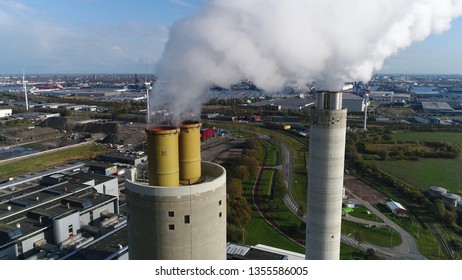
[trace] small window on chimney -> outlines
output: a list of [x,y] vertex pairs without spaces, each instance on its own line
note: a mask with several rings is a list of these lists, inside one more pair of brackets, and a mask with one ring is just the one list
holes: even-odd
[[219,218],[223,217],[222,216],[222,212],[219,212]]
[[218,200],[220,201],[218,203],[220,207],[222,204],[222,200]]

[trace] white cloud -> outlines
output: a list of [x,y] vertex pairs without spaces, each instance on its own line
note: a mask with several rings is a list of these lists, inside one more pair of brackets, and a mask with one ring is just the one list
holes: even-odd
[[171,3],[186,7],[194,8],[198,8],[196,6],[186,1],[182,0],[169,0],[170,3],[171,1]]
[[344,82],[357,81],[367,82],[374,73],[382,68],[385,60],[413,44],[423,40],[431,34],[444,32],[449,29],[451,21],[462,15],[462,0],[397,0],[380,1],[352,0],[348,1],[328,0],[293,1],[271,0],[236,0],[230,1],[210,0],[205,2],[204,8],[198,13],[175,23],[172,27],[165,52],[158,65],[156,73],[165,83],[165,89],[153,93],[152,105],[161,104],[163,100],[173,100],[171,107],[179,115],[190,110],[200,111],[198,107],[190,108],[213,83],[224,88],[243,79],[250,79],[259,87],[268,91],[280,90],[287,80],[294,80],[302,84],[314,81],[324,89],[339,90]]
[[35,13],[35,11],[31,8],[21,3],[15,1],[5,0],[0,0],[0,9],[6,9],[6,10],[18,12],[23,13]]

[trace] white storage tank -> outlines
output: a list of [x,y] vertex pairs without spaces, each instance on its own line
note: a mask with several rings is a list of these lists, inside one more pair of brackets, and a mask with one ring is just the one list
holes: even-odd
[[445,205],[449,206],[453,206],[456,207],[457,202],[460,201],[461,201],[461,197],[458,195],[451,193],[447,193],[442,196],[442,199]]
[[458,201],[457,200],[456,207],[457,212],[462,212],[462,200]]
[[429,195],[435,198],[440,198],[445,194],[447,193],[447,190],[444,188],[437,186],[431,186],[428,191]]

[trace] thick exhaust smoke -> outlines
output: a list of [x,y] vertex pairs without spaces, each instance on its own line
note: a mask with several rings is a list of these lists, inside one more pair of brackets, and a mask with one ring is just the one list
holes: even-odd
[[210,86],[217,85],[225,88],[244,79],[250,79],[260,88],[269,91],[280,90],[288,79],[303,84],[314,81],[323,88],[329,90],[339,90],[344,82],[357,81],[367,82],[376,70],[381,69],[385,59],[416,42],[423,40],[431,34],[444,32],[450,28],[451,21],[462,14],[462,0],[352,0],[348,1],[332,0],[291,0],[287,1],[273,0],[235,0],[231,1],[215,0],[208,0],[197,14],[179,21],[172,26],[163,56],[159,62],[156,73],[159,78],[159,82],[152,95],[151,101],[152,106],[158,106],[167,102],[171,103],[171,108],[177,117],[186,112],[199,113],[204,94]]

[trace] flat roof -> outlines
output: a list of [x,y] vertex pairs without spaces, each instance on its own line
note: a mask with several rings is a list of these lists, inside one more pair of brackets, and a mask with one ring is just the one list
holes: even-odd
[[0,220],[9,217],[11,217],[22,212],[28,212],[27,209],[34,209],[44,204],[49,203],[55,200],[58,200],[62,197],[68,196],[73,193],[77,193],[86,189],[92,188],[91,186],[83,184],[68,182],[64,182],[51,187],[37,186],[32,189],[26,189],[24,195],[16,195],[12,194],[9,199],[0,204]]
[[343,99],[354,100],[363,100],[363,98],[355,94],[348,92],[343,92]]
[[453,111],[454,109],[446,102],[437,102],[423,101],[422,104],[423,109],[438,110],[448,110]]
[[104,238],[98,240],[89,246],[76,251],[77,252],[64,259],[73,260],[104,260],[106,259],[118,251],[123,247],[128,246],[128,229],[126,225],[122,226],[117,230],[111,232]]
[[95,181],[95,185],[103,184],[104,183],[113,180],[115,177],[98,174],[92,173],[88,173],[80,172],[70,176],[69,180],[73,182],[87,182],[93,180]]
[[253,246],[245,246],[228,242],[227,245],[227,259],[230,260],[304,260],[305,258],[304,254],[298,253],[260,244]]
[[[22,235],[26,235],[38,231],[44,230],[50,224],[47,222],[40,223],[37,217],[43,216],[44,217],[55,217],[78,211],[82,212],[82,208],[69,203],[69,207],[63,203],[66,199],[70,199],[87,200],[91,202],[91,206],[87,208],[90,209],[99,205],[115,199],[114,197],[97,193],[92,193],[88,192],[87,194],[77,193],[76,195],[66,196],[58,196],[55,200],[49,201],[46,206],[38,206],[34,207],[33,205],[28,207],[15,206],[15,211],[19,209],[23,211],[16,211],[16,215],[11,219],[0,219],[0,224],[4,224],[14,226],[19,223]],[[11,242],[9,239],[4,238],[0,240],[0,247]],[[87,186],[88,188],[92,188],[91,186]],[[1,208],[4,205],[0,205]]]

